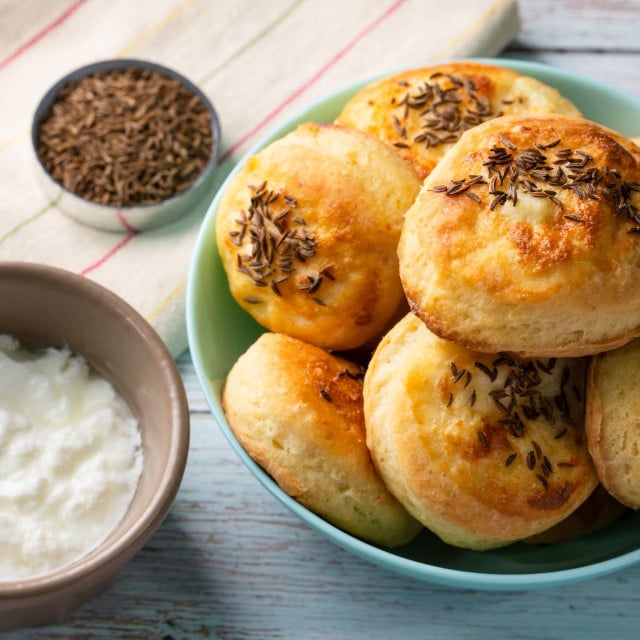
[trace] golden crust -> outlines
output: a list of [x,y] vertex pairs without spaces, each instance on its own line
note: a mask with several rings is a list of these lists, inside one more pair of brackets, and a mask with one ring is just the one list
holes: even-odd
[[376,473],[366,446],[362,402],[362,371],[359,366],[288,336],[266,333],[261,336],[235,364],[227,378],[223,393],[223,406],[230,425],[239,441],[253,459],[267,471],[285,492],[316,513],[354,535],[380,545],[392,547],[408,543],[422,528],[390,494]]
[[[377,139],[364,133],[331,125],[305,124],[249,159],[225,190],[217,217],[217,243],[232,294],[241,306],[265,327],[329,349],[342,350],[356,348],[382,335],[389,325],[400,305],[406,304],[398,274],[397,246],[404,213],[417,194],[420,184],[413,168]],[[265,235],[254,244],[261,252],[255,256],[252,229]],[[255,230],[256,219],[262,228]]]
[[568,517],[548,530],[525,539],[524,542],[535,544],[553,544],[574,540],[607,528],[622,518],[629,510],[606,491],[602,485],[598,486],[586,501]]
[[490,355],[474,352],[436,337],[413,314],[409,314],[384,337],[375,353],[365,376],[364,403],[367,443],[376,466],[387,486],[410,513],[449,544],[479,550],[502,546],[546,530],[568,516],[586,500],[599,483],[587,449],[582,421],[583,359],[514,363],[507,354]]
[[[535,79],[502,67],[474,62],[454,62],[429,67],[413,69],[382,78],[364,87],[345,106],[335,122],[369,132],[394,147],[400,155],[414,164],[422,180],[427,176],[464,130],[498,115],[509,115],[525,113],[556,113],[579,114],[578,109],[555,89]],[[454,97],[456,102],[446,100]]]
[[640,509],[640,381],[638,377],[640,366],[640,341],[636,340],[620,349],[593,357],[588,370],[586,404],[586,429],[589,448],[600,480],[605,488],[620,502],[634,509]]
[[637,210],[640,206],[640,150],[627,139],[606,128],[579,117],[560,115],[508,116],[491,120],[468,131],[426,180],[416,201],[407,213],[399,247],[401,278],[411,307],[435,334],[480,351],[574,357],[593,354],[620,346],[640,333],[640,240]]

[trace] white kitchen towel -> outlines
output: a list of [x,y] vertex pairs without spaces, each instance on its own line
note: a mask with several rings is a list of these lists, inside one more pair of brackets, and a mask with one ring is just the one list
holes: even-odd
[[[158,331],[175,357],[186,348],[185,293],[190,259],[201,221],[215,190],[244,153],[275,126],[302,107],[353,82],[400,69],[430,64],[442,58],[492,56],[500,52],[518,31],[516,0],[135,0],[49,0],[0,0],[0,260],[24,260],[51,264],[82,274],[109,288],[135,307]],[[60,77],[83,65],[110,58],[136,58],[156,62],[182,73],[209,97],[221,120],[222,142],[216,183],[207,198],[179,221],[144,233],[129,229],[122,234],[92,229],[68,218],[39,190],[30,135],[31,118],[41,97]]]

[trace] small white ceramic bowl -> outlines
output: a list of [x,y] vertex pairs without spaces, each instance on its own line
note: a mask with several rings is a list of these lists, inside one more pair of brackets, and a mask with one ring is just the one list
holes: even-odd
[[0,631],[19,627],[58,623],[77,607],[106,590],[120,571],[151,537],[162,522],[176,496],[186,464],[189,441],[189,414],[185,391],[174,360],[158,335],[142,316],[116,295],[86,278],[57,268],[30,263],[0,262],[0,334],[12,335],[28,346],[66,346],[73,352],[83,356],[94,369],[111,383],[125,400],[138,420],[143,446],[143,469],[137,490],[128,511],[105,541],[83,558],[61,568],[31,579],[0,582]]
[[[425,530],[411,544],[390,550],[377,547],[351,536],[316,515],[286,494],[240,445],[227,421],[221,401],[224,379],[237,358],[265,331],[233,300],[216,246],[215,227],[217,213],[227,182],[220,188],[203,221],[191,264],[187,294],[187,324],[190,349],[197,375],[213,414],[235,452],[260,483],[278,500],[304,522],[333,542],[358,556],[388,569],[413,578],[464,588],[499,590],[539,588],[580,581],[606,574],[640,562],[639,513],[635,513],[604,530],[570,542],[547,545],[516,544],[496,550],[481,552],[458,549],[447,545]],[[534,77],[558,89],[581,109],[586,117],[615,129],[628,136],[640,135],[640,99],[617,89],[581,76],[540,64],[500,59],[482,61],[505,66]],[[249,152],[248,156],[291,131],[302,122],[328,123],[335,119],[344,105],[368,80],[364,80],[320,100],[299,113],[273,131]],[[244,164],[244,160],[236,167],[235,172]]]
[[[196,86],[181,74],[155,63],[132,59],[115,59],[93,63],[74,70],[56,82],[44,95],[37,106],[32,120],[31,137],[35,159],[37,178],[46,196],[57,204],[61,211],[78,222],[98,229],[120,232],[149,229],[170,223],[189,213],[199,203],[209,196],[216,170],[220,143],[220,125],[216,111],[206,95]],[[209,114],[212,134],[212,147],[208,162],[194,182],[183,191],[156,204],[121,207],[101,204],[79,196],[65,188],[51,176],[45,168],[37,152],[40,122],[47,113],[62,88],[66,85],[92,74],[132,68],[154,71],[177,80],[202,101]]]

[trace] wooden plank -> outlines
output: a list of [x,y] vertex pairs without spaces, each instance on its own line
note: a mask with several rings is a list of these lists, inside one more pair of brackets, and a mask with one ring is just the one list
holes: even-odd
[[594,581],[545,590],[497,593],[447,588],[406,578],[386,571],[348,554],[306,527],[263,490],[234,455],[209,415],[193,415],[193,447],[183,485],[170,515],[150,543],[127,567],[109,593],[80,609],[67,624],[41,630],[9,633],[5,639],[47,638],[53,640],[91,638],[147,639],[256,638],[348,639],[437,637],[442,638],[514,637],[517,628],[522,638],[601,638],[607,632],[618,638],[635,638],[639,618],[640,566]]
[[640,97],[640,54],[624,53],[599,54],[593,53],[571,52],[562,53],[550,51],[525,51],[510,46],[503,52],[502,56],[507,58],[539,62],[576,73],[608,84]]
[[[395,575],[352,556],[309,529],[266,492],[239,461],[212,418],[187,353],[178,360],[190,404],[192,431],[191,451],[184,481],[170,514],[150,543],[134,558],[108,593],[77,611],[66,624],[35,631],[29,630],[2,635],[7,640],[143,639],[150,638],[181,639],[213,638],[310,639],[420,638],[425,637],[467,639],[487,637],[556,638],[636,638],[639,621],[640,565],[588,582],[544,590],[517,592],[485,592],[444,588]],[[504,54],[509,57],[538,61],[581,73],[640,95],[640,45],[637,33],[640,20],[640,0],[519,0],[523,32]]]
[[600,52],[623,51],[640,53],[640,39],[637,34],[640,24],[640,0],[519,0],[518,5],[522,26],[520,35],[516,38],[516,46],[521,49],[531,50],[566,51],[574,50]]

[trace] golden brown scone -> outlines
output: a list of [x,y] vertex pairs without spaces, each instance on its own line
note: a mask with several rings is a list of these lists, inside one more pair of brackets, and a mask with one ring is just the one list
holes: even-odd
[[638,146],[640,146],[640,137],[633,137],[635,138],[631,138],[631,141]]
[[586,402],[586,429],[589,447],[597,472],[604,487],[620,502],[634,509],[640,509],[640,379],[637,374],[640,369],[640,341],[635,340],[622,348],[592,357],[588,370]]
[[382,546],[393,547],[409,542],[422,528],[390,494],[376,473],[366,446],[362,402],[362,368],[357,365],[293,338],[279,334],[266,333],[261,336],[236,363],[228,375],[223,393],[223,405],[231,428],[250,456],[268,472],[285,492],[322,517],[355,536]]
[[423,180],[464,131],[482,122],[498,116],[525,113],[565,113],[579,115],[578,109],[555,89],[535,79],[502,67],[480,63],[462,61],[404,71],[375,81],[361,89],[344,107],[336,122],[371,133],[392,146],[405,158],[414,164],[420,176]]
[[217,243],[232,294],[239,304],[259,322],[272,331],[284,333],[327,349],[342,350],[356,348],[377,338],[385,332],[400,305],[405,303],[398,272],[397,246],[404,213],[413,201],[421,185],[413,168],[379,140],[361,132],[332,125],[305,124],[250,158],[224,191],[217,218]]
[[491,355],[474,352],[435,337],[414,314],[409,314],[382,339],[367,370],[364,385],[364,407],[368,446],[384,483],[409,512],[444,541],[455,546],[479,550],[499,547],[544,531],[568,516],[587,499],[598,483],[586,445],[582,419],[584,360],[514,360],[506,354]]
[[427,179],[413,205],[407,212],[399,246],[400,273],[411,308],[439,336],[488,353],[506,351],[527,355],[573,357],[593,354],[620,346],[640,332],[640,150],[620,135],[583,118],[563,115],[500,117],[468,130]]
[[601,530],[613,525],[629,510],[606,491],[602,485],[598,485],[589,498],[575,511],[565,519],[548,530],[525,539],[524,542],[535,544],[553,544],[570,541]]

